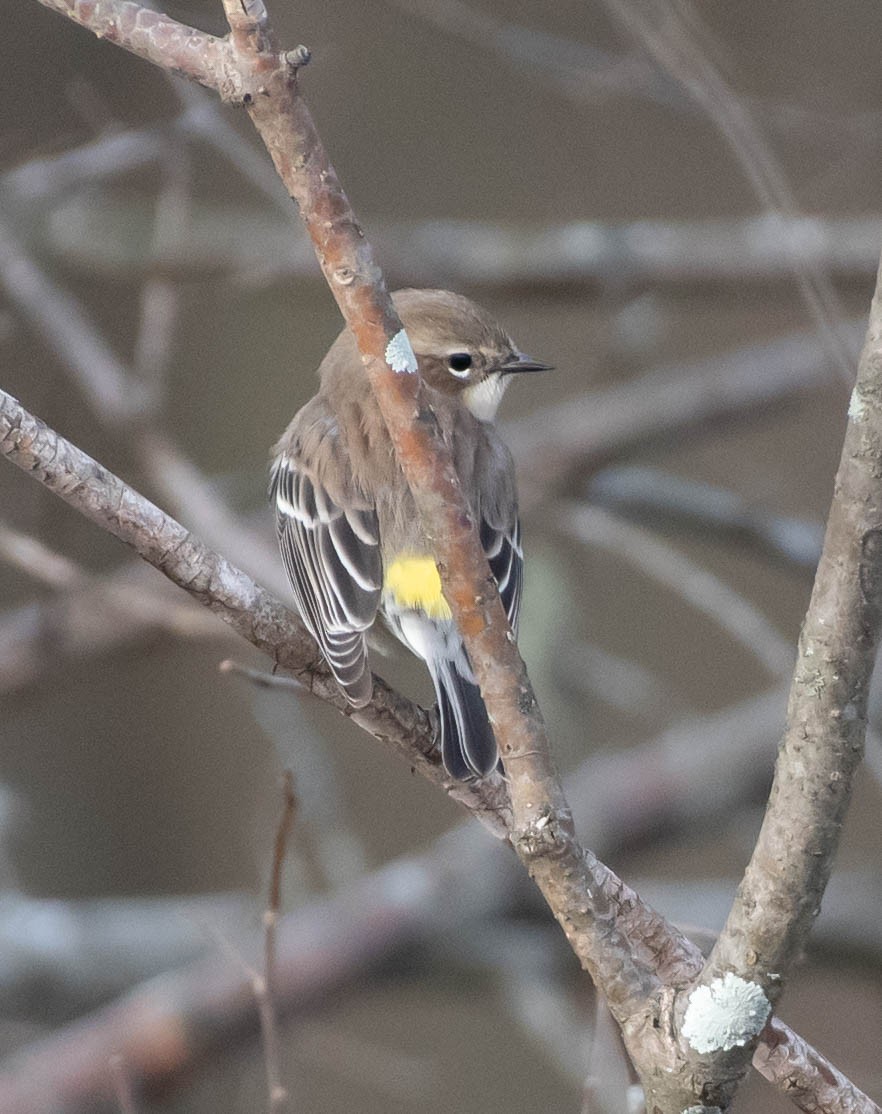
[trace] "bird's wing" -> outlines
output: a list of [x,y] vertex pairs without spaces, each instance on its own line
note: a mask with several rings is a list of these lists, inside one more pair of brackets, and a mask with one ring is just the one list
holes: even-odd
[[371,681],[364,633],[374,622],[382,590],[382,566],[376,510],[364,499],[354,496],[344,509],[297,458],[284,452],[274,464],[270,490],[276,511],[279,545],[300,613],[350,702],[360,707],[371,698]]
[[495,516],[482,513],[480,520],[480,539],[492,573],[495,579],[512,630],[517,633],[523,582],[523,552],[521,546],[520,522],[516,515],[512,521],[504,522],[495,520]]

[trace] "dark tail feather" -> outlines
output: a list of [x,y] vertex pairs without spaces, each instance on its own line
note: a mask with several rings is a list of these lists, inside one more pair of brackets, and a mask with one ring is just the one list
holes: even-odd
[[457,780],[467,780],[488,775],[495,769],[498,761],[498,748],[478,686],[461,676],[451,662],[439,665],[438,672],[432,671],[440,712],[442,760],[447,772]]

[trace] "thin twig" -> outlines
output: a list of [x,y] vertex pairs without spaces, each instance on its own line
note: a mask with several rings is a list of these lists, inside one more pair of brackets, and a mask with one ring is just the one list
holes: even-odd
[[109,1061],[109,1068],[113,1078],[120,1114],[137,1114],[137,1109],[131,1077],[124,1058],[121,1054],[114,1054]]
[[299,695],[306,691],[305,686],[295,678],[287,674],[271,673],[245,666],[231,659],[224,659],[218,665],[218,671],[224,674],[230,674],[244,678],[255,685],[264,688],[280,688]]
[[83,327],[83,313],[76,299],[49,280],[20,242],[9,225],[0,225],[0,286],[8,300],[68,366],[76,366],[82,388],[93,408],[114,423],[128,423],[137,419],[142,412],[144,401],[143,393],[121,373],[121,365],[107,343],[96,329]]
[[17,530],[8,523],[0,519],[0,558],[30,577],[55,589],[69,589],[78,587],[88,582],[88,577],[78,565],[67,557],[51,549],[33,536]]
[[155,413],[163,399],[165,382],[173,351],[174,331],[179,317],[180,299],[177,286],[165,272],[162,261],[181,251],[189,224],[189,160],[185,151],[178,145],[164,151],[162,184],[155,208],[153,233],[149,250],[151,269],[141,291],[141,312],[133,359],[133,372]]
[[[247,527],[226,506],[196,466],[170,439],[152,425],[162,399],[162,368],[170,356],[171,335],[178,308],[174,290],[160,275],[148,280],[142,302],[141,338],[150,333],[164,338],[159,346],[154,335],[149,356],[142,338],[135,347],[143,365],[139,373],[126,366],[109,347],[78,300],[52,280],[19,243],[10,228],[0,225],[0,285],[20,312],[43,337],[83,391],[92,411],[107,429],[125,433],[152,482],[182,518],[186,519],[208,542],[230,554],[262,582],[286,597],[288,590],[276,549]],[[186,185],[173,176],[159,205],[154,241],[168,241],[187,219],[181,194]]]
[[[797,249],[837,278],[860,282],[873,274],[878,256],[880,217],[868,214],[858,218],[801,215],[772,221],[766,216],[726,220],[646,220],[629,223],[575,221],[567,223],[495,222],[473,219],[445,219],[377,222],[375,238],[389,280],[414,284],[460,286],[523,284],[532,291],[562,283],[586,286],[589,294],[610,290],[620,297],[634,290],[669,288],[683,284],[757,286],[793,279],[788,257]],[[302,282],[319,281],[313,254],[298,225],[291,228],[264,205],[203,201],[184,237],[155,258],[168,276],[224,273],[249,286],[296,277]],[[66,263],[113,276],[123,268],[137,272],[150,267],[150,252],[130,232],[145,220],[150,202],[98,186],[85,194],[65,195],[39,233],[39,242]],[[260,192],[263,176],[250,171],[259,153],[235,133],[233,147],[224,133],[206,130],[206,137]],[[157,161],[150,132],[144,161]],[[272,170],[277,189],[269,196],[287,201]],[[122,167],[134,161],[134,155],[121,151]],[[101,181],[100,165],[94,172],[94,181]]]
[[772,511],[731,489],[678,476],[666,470],[652,466],[624,464],[610,467],[595,475],[586,489],[586,495],[591,501],[638,518],[645,523],[658,521],[699,532],[703,539],[710,537],[726,543],[735,540],[757,548],[780,560],[812,571],[816,570],[823,540],[823,524],[819,521],[789,516]]
[[282,1082],[280,1066],[278,1024],[275,993],[277,928],[281,910],[282,876],[288,838],[295,819],[296,803],[293,774],[290,770],[285,770],[282,780],[283,805],[275,835],[268,900],[264,915],[264,967],[262,980],[256,986],[255,993],[257,998],[264,1052],[270,1112],[274,1114],[285,1109],[288,1101],[288,1091]]
[[46,7],[87,28],[99,36],[155,64],[186,76],[216,90],[226,98],[233,99],[239,90],[230,45],[227,40],[200,32],[144,5],[126,0],[39,0]]
[[33,685],[49,676],[57,676],[65,665],[147,643],[164,634],[183,639],[229,639],[229,631],[208,612],[174,591],[170,583],[157,578],[147,566],[139,565],[124,566],[114,573],[89,578],[69,589],[58,591],[49,599],[33,601],[0,616],[0,696]]

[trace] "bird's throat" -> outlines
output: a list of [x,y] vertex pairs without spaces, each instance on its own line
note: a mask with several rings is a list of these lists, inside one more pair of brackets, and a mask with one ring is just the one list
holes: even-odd
[[462,399],[466,407],[479,421],[488,422],[494,421],[498,408],[508,383],[508,377],[504,377],[498,372],[493,372],[475,385],[466,388],[462,393]]

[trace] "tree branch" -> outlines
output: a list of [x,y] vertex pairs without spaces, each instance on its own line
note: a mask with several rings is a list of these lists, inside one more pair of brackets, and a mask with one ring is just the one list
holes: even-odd
[[826,885],[865,741],[868,689],[882,622],[882,284],[880,270],[865,343],[848,412],[848,422],[824,544],[806,619],[801,633],[785,731],[766,816],[749,865],[725,929],[709,962],[708,977],[730,969],[760,981],[773,1000],[778,996],[780,975],[803,946]]
[[[882,620],[882,281],[881,265],[867,333],[848,413],[848,422],[821,559],[801,635],[785,730],[765,818],[752,855],[725,926],[702,973],[699,985],[686,999],[684,1028],[695,1051],[726,1053],[726,1046],[695,1030],[696,995],[736,976],[746,986],[760,988],[770,1004],[779,999],[785,974],[806,941],[826,888],[865,742],[868,692]],[[746,1070],[753,1042],[747,1041],[727,1055],[732,1076]]]
[[512,804],[512,843],[557,916],[581,962],[603,988],[620,1022],[642,1006],[656,984],[655,965],[682,956],[676,941],[657,947],[664,934],[660,919],[575,840],[571,814],[552,760],[543,720],[481,547],[473,517],[422,387],[415,357],[383,283],[381,273],[297,88],[297,75],[275,47],[262,2],[255,0],[245,12],[236,0],[223,0],[242,68],[251,68],[251,82],[261,93],[245,105],[306,225],[325,276],[358,345],[372,387],[427,533],[434,541],[444,591],[465,644],[503,755]]
[[179,73],[217,91],[224,99],[234,100],[242,94],[230,42],[202,32],[131,0],[38,0],[45,6],[93,32],[97,36],[119,45],[134,54],[167,70]]
[[333,706],[387,745],[454,799],[470,808],[501,838],[505,838],[506,788],[498,776],[474,786],[452,782],[441,769],[434,745],[434,733],[427,714],[375,676],[372,701],[365,709],[353,710],[338,689],[317,648],[298,617],[221,556],[212,551],[177,522],[23,408],[13,397],[0,389],[0,452],[98,525],[122,541],[282,667],[298,678],[307,690]]

